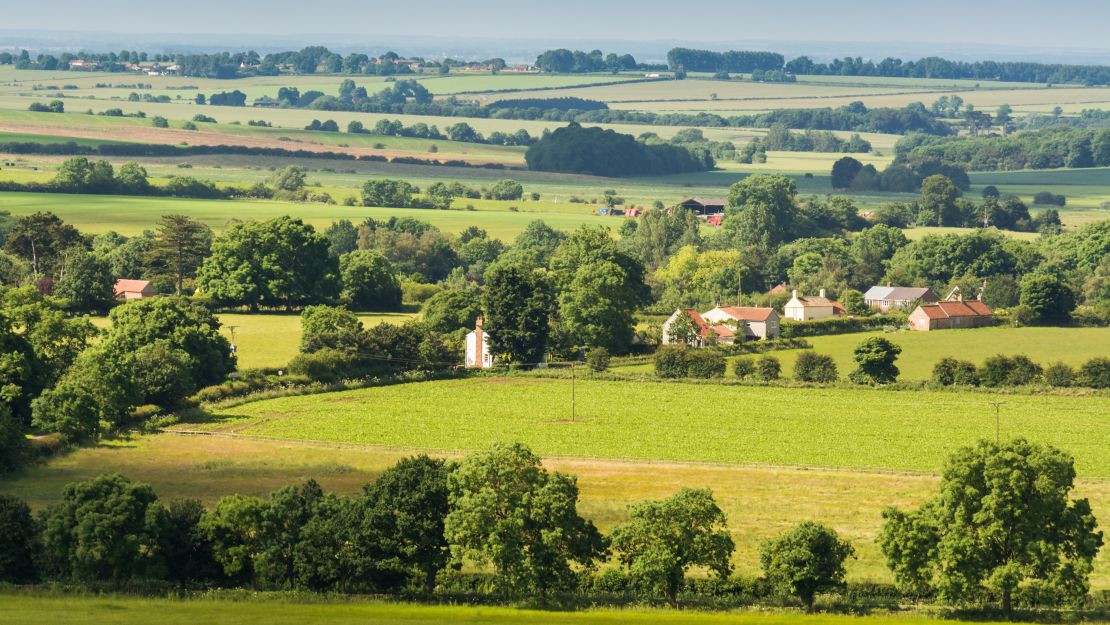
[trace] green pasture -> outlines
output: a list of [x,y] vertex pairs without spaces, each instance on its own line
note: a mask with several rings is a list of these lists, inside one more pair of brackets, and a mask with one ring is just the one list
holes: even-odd
[[[325,396],[283,398],[256,402],[221,411],[208,423],[193,427],[284,439],[461,451],[482,449],[494,442],[524,441],[542,455],[560,456],[938,471],[949,452],[994,433],[994,415],[988,404],[996,395],[970,391],[893,391],[846,387],[806,389],[685,383],[578,380],[576,387],[574,421],[570,415],[571,380],[533,377],[442,381],[358,390]],[[1060,446],[1075,454],[1080,474],[1110,478],[1110,421],[1105,420],[1106,397],[1082,396],[1020,395],[1005,410],[1002,435],[1021,435]]]
[[[222,325],[221,333],[237,345],[238,369],[269,368],[284,368],[298,354],[302,332],[300,315],[296,314],[264,313],[248,314],[224,313],[217,315]],[[385,313],[359,313],[358,317],[365,327],[372,327],[381,323],[400,324],[415,318],[417,314],[408,312],[389,312]],[[111,325],[106,316],[91,319],[96,327],[107,328]]]
[[452,210],[402,209],[294,203],[264,200],[202,200],[156,197],[106,196],[0,192],[0,209],[20,215],[49,210],[84,232],[95,234],[114,231],[127,235],[137,235],[152,227],[163,214],[185,214],[201,221],[221,232],[232,220],[263,220],[285,215],[298,217],[321,230],[337,220],[347,219],[357,222],[367,218],[411,217],[425,221],[448,233],[457,233],[472,225],[486,229],[492,237],[511,242],[532,220],[541,219],[554,228],[571,230],[585,223],[619,226],[618,218],[600,217],[580,212],[548,212],[542,213],[501,210]]
[[[842,378],[854,369],[853,351],[860,342],[872,336],[882,336],[901,346],[903,350],[897,363],[903,379],[926,380],[931,378],[933,365],[942,358],[951,357],[980,364],[988,357],[998,354],[1014,355],[1023,354],[1043,365],[1061,362],[1077,367],[1091,358],[1110,354],[1110,328],[1055,328],[1041,327],[1009,328],[988,328],[936,331],[931,332],[905,331],[889,333],[880,332],[813,337],[807,339],[813,346],[813,351],[834,356]],[[782,361],[784,375],[790,376],[800,349],[774,353]]]
[[82,625],[88,623],[103,625],[192,625],[199,623],[218,622],[225,625],[253,625],[263,622],[273,625],[305,625],[325,622],[336,625],[429,625],[445,623],[463,623],[471,625],[600,625],[669,623],[679,625],[867,625],[875,624],[926,625],[945,622],[942,618],[915,614],[886,614],[871,616],[855,616],[824,614],[808,615],[789,610],[716,613],[640,608],[616,609],[591,609],[584,611],[542,611],[507,607],[426,605],[379,601],[335,599],[331,601],[305,602],[288,599],[279,594],[242,597],[192,599],[150,599],[108,595],[100,596],[44,596],[10,592],[0,596],[0,620],[32,625]]

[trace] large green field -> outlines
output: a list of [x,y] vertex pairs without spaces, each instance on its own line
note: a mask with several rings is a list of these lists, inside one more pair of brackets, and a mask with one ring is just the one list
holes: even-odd
[[[951,357],[979,364],[988,357],[998,354],[1014,355],[1022,353],[1042,365],[1061,362],[1077,367],[1092,358],[1110,353],[1110,328],[1066,328],[1032,327],[1020,328],[995,327],[988,328],[926,332],[911,331],[858,333],[806,338],[815,352],[834,356],[842,379],[854,368],[853,351],[859,343],[872,336],[882,336],[901,346],[903,350],[897,362],[902,379],[927,380],[931,378],[933,365],[942,358]],[[782,363],[784,376],[790,376],[797,356],[805,350],[788,350],[773,353]],[[653,366],[643,364],[617,369],[619,371],[648,373]]]
[[[655,460],[938,471],[949,452],[995,433],[994,412],[988,403],[998,396],[980,392],[883,391],[866,388],[795,388],[659,382],[579,380],[575,386],[575,419],[570,420],[571,380],[528,376],[478,378],[371,388],[320,396],[289,397],[255,402],[222,410],[207,423],[182,427],[284,439],[459,451],[482,449],[497,441],[526,443],[542,455]],[[1106,417],[1106,397],[1023,395],[1010,398],[1002,412],[1001,434],[1051,443],[1074,453],[1079,471],[1083,476],[1110,477],[1110,421]]]
[[0,596],[0,621],[30,625],[193,625],[197,623],[220,623],[224,625],[253,625],[262,622],[272,625],[303,625],[325,623],[337,625],[429,625],[445,623],[463,623],[473,625],[601,625],[667,623],[678,625],[875,625],[887,623],[906,625],[928,625],[944,622],[943,618],[932,618],[919,614],[884,614],[879,616],[805,615],[795,611],[741,611],[711,614],[685,610],[681,611],[639,608],[621,609],[593,609],[576,612],[542,611],[501,607],[439,606],[374,601],[297,602],[277,595],[246,598],[178,600],[133,598],[116,596],[90,597],[39,596],[9,593]]

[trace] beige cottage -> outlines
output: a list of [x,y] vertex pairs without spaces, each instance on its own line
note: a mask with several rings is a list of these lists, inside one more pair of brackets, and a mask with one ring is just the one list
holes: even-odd
[[483,321],[480,316],[476,321],[476,325],[475,329],[466,335],[465,344],[465,365],[469,368],[474,368],[489,369],[493,367],[494,361],[493,357],[490,352],[488,342],[488,336],[483,329]]
[[716,325],[720,324],[733,326],[736,337],[741,340],[760,339],[778,339],[780,332],[780,318],[773,308],[753,307],[723,307],[719,306],[701,315],[708,324]]
[[796,321],[805,321],[829,318],[839,314],[843,314],[843,308],[837,303],[827,298],[826,289],[821,289],[818,296],[802,296],[796,289],[792,291],[792,297],[784,307],[785,318]]

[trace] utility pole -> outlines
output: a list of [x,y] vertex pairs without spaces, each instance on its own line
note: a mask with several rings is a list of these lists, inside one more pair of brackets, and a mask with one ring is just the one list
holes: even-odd
[[742,306],[742,280],[743,272],[738,270],[737,285],[737,307]]
[[1006,403],[1001,401],[989,401],[988,403],[992,405],[995,409],[996,421],[996,444],[1000,444],[1000,407]]
[[235,340],[235,330],[241,326],[228,325],[227,327],[230,332],[231,336],[231,347],[233,353],[237,353],[237,348]]
[[571,422],[575,422],[575,369],[576,361],[571,361],[571,400],[570,407],[571,419],[570,417]]

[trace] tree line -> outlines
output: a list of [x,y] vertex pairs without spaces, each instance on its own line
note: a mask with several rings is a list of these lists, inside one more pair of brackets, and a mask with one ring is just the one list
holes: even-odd
[[[191,588],[239,587],[255,589],[435,596],[440,593],[492,594],[503,599],[535,598],[548,605],[576,597],[603,602],[622,595],[678,603],[713,594],[731,606],[787,597],[812,612],[819,594],[845,590],[846,563],[856,550],[831,527],[805,520],[764,543],[759,552],[760,578],[751,581],[733,575],[734,544],[727,518],[709,489],[683,488],[667,498],[629,505],[625,520],[604,535],[578,512],[579,490],[576,477],[545,468],[537,455],[522,445],[497,445],[455,463],[420,455],[401,460],[352,497],[325,492],[315,480],[283,487],[264,496],[226,495],[208,510],[197,500],[161,501],[152,487],[113,473],[66,485],[59,501],[36,515],[17,497],[0,497],[0,581],[19,583],[54,582],[115,588],[144,580]],[[1093,561],[1104,541],[1087,499],[1074,498],[1074,459],[1056,448],[1017,439],[1003,444],[984,442],[957,450],[946,462],[936,497],[917,509],[886,508],[877,542],[903,597],[924,597],[952,606],[998,606],[1008,614],[1017,606],[1077,606],[1087,598]],[[710,585],[689,577],[694,568],[709,571]],[[992,548],[997,536],[1005,536],[1006,549]],[[464,564],[477,567],[481,573],[461,573]],[[599,572],[607,561],[617,566]]]
[[613,177],[674,174],[714,169],[714,158],[707,152],[696,154],[679,145],[638,142],[634,137],[598,127],[585,128],[573,122],[547,134],[528,149],[524,157],[530,170],[581,173]]
[[938,158],[960,164],[970,171],[1110,167],[1110,128],[1076,128],[1051,126],[1006,136],[984,137],[936,137],[912,134],[900,139],[894,149],[899,156],[920,155]]

